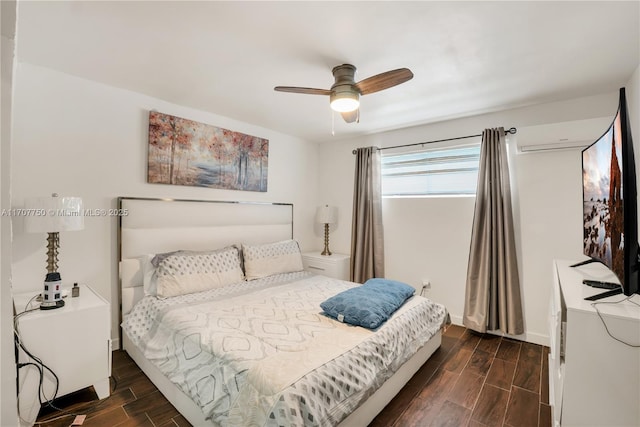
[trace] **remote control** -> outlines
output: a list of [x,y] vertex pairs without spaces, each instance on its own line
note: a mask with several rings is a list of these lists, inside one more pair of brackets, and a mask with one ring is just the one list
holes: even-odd
[[615,289],[621,287],[618,284],[609,282],[605,282],[594,280],[589,280],[585,279],[582,283],[595,288],[608,289]]

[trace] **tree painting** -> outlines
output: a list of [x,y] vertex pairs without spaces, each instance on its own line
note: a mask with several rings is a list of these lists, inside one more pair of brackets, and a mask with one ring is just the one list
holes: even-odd
[[149,112],[148,183],[154,183],[197,186],[224,189],[266,192],[268,171],[268,140],[157,112]]

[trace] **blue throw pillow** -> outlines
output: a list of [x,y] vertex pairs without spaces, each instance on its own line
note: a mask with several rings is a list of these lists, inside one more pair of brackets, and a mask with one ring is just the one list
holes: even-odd
[[383,323],[409,298],[416,292],[414,288],[404,283],[386,279],[369,279],[364,285],[349,289],[334,296],[321,303],[321,307],[326,314],[342,322],[364,327],[370,329],[376,329]]

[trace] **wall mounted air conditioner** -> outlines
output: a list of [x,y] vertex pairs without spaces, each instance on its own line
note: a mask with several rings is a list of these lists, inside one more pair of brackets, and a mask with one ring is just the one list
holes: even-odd
[[583,149],[598,139],[607,130],[613,119],[613,117],[603,117],[581,120],[562,122],[534,126],[518,127],[517,138],[518,153],[527,153],[569,149]]

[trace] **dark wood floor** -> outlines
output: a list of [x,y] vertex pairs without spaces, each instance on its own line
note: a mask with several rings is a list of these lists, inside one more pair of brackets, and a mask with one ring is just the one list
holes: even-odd
[[[502,426],[523,427],[551,426],[551,410],[548,404],[548,382],[547,347],[490,335],[479,335],[452,324],[443,335],[442,345],[401,391],[373,421],[371,427],[418,427],[441,426],[498,427]],[[88,415],[83,426],[98,427],[154,426],[161,427],[190,425],[163,396],[123,351],[114,351],[113,356],[112,395],[108,398],[99,402],[92,387],[57,399],[54,405],[70,413]],[[41,411],[38,420],[45,427],[65,427],[70,425],[74,417],[46,408]]]
[[548,380],[548,347],[490,335],[480,335],[453,324],[443,335],[442,345],[372,423],[371,427],[420,427],[441,426],[498,427],[502,426],[519,427],[551,427],[551,409],[549,405]]

